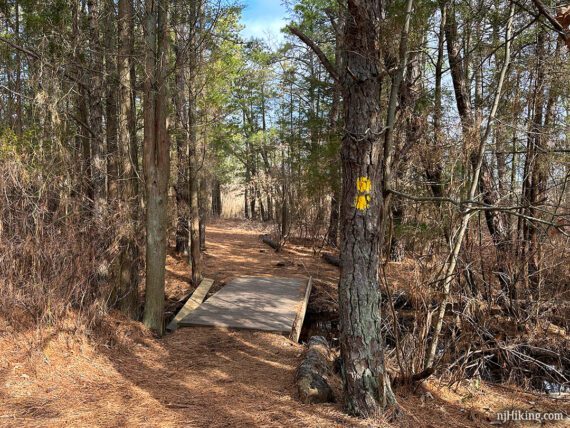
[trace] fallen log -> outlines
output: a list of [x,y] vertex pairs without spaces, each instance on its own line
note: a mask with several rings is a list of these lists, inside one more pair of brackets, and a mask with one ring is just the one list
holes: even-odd
[[334,394],[328,380],[333,374],[333,355],[326,339],[321,336],[312,336],[309,341],[308,346],[308,350],[302,362],[297,371],[296,378],[297,387],[300,400],[304,403],[322,403],[334,401]]
[[323,259],[328,263],[334,266],[340,267],[340,261],[339,257],[337,257],[329,253],[323,253],[322,256]]
[[278,243],[272,240],[269,235],[262,235],[262,242],[268,245],[272,248],[277,252],[280,251],[281,247],[280,243]]
[[405,384],[411,384],[418,383],[422,381],[430,376],[434,373],[434,367],[429,367],[418,373],[412,374],[411,376],[407,376],[397,377],[393,379],[392,384],[394,387]]

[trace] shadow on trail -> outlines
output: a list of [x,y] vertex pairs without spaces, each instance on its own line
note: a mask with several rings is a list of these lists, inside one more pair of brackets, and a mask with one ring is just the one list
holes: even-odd
[[[294,426],[311,426],[311,422],[327,426],[353,426],[348,417],[339,416],[338,410],[328,406],[322,407],[303,405],[295,400],[294,372],[302,349],[279,335],[247,331],[230,331],[204,327],[194,328],[182,328],[160,340],[149,337],[140,340],[138,346],[117,345],[115,349],[102,348],[101,350],[117,370],[133,388],[137,387],[147,392],[163,406],[176,413],[181,426],[211,427]],[[116,338],[118,344],[122,339]]]

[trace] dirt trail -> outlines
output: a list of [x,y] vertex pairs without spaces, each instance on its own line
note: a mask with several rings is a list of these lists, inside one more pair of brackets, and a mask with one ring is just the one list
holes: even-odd
[[[311,305],[321,311],[332,310],[336,303],[336,291],[338,276],[338,268],[329,265],[313,254],[312,249],[299,245],[288,244],[286,249],[278,253],[260,241],[259,236],[268,231],[261,226],[251,222],[225,220],[210,224],[207,229],[207,246],[204,256],[204,276],[214,279],[215,283],[209,294],[215,293],[221,287],[236,277],[244,275],[302,277],[313,276],[313,291],[311,295]],[[181,257],[170,251],[167,260],[167,295],[173,302],[189,294],[188,281],[190,272],[187,262]]]
[[[154,338],[139,324],[112,313],[103,326],[90,333],[90,341],[70,331],[55,331],[44,339],[40,350],[34,349],[32,333],[28,345],[15,347],[16,336],[0,335],[0,349],[12,352],[0,356],[0,426],[44,426],[159,427],[344,426],[354,426],[362,423],[344,415],[338,405],[308,406],[300,404],[295,398],[294,373],[303,352],[304,347],[276,334],[245,331],[235,332],[203,328],[183,328],[160,339]],[[259,229],[237,222],[222,222],[208,227],[208,242],[205,257],[205,275],[216,280],[216,289],[238,275],[256,275],[307,276],[302,263],[313,260],[309,252],[297,254],[295,264],[289,255],[275,253],[258,240]],[[174,301],[190,292],[188,266],[182,258],[170,253],[167,262],[167,296]],[[335,268],[322,268],[313,262],[309,273],[320,280],[334,283]]]
[[[316,427],[389,426],[385,423],[358,420],[344,415],[340,403],[327,405],[302,405],[296,400],[294,373],[305,348],[276,334],[242,331],[225,331],[206,328],[183,328],[158,340],[139,324],[113,313],[94,332],[82,331],[80,335],[73,328],[53,330],[40,336],[33,331],[16,333],[0,326],[0,427]],[[221,284],[238,275],[312,275],[316,280],[316,297],[325,304],[333,300],[338,272],[311,255],[311,250],[294,247],[283,254],[276,254],[258,240],[259,230],[242,223],[222,222],[209,226],[205,273]],[[512,406],[519,408],[559,409],[568,403],[547,401],[518,391],[508,391],[487,386],[461,387],[455,392],[429,383],[425,389],[397,392],[404,413],[396,425],[403,427],[453,427],[487,426],[497,410]],[[188,270],[183,260],[170,255],[168,259],[167,290],[171,300],[188,293]]]

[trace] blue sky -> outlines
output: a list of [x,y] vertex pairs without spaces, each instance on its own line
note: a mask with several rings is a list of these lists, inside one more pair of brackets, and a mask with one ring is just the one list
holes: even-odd
[[254,37],[275,39],[275,41],[281,40],[282,36],[279,31],[286,23],[286,8],[281,4],[282,0],[241,0],[244,5],[241,22],[245,27],[242,31],[242,35],[246,37]]

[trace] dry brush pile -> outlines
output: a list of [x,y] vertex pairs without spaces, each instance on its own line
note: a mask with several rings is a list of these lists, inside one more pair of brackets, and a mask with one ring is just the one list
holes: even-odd
[[19,325],[32,326],[52,325],[69,318],[70,314],[78,325],[90,325],[99,321],[113,303],[109,277],[118,253],[118,240],[121,222],[116,218],[108,218],[104,227],[98,227],[89,213],[90,205],[87,199],[78,197],[71,176],[62,163],[55,158],[48,162],[30,159],[27,155],[14,155],[0,159],[0,261],[0,315],[15,328]]

